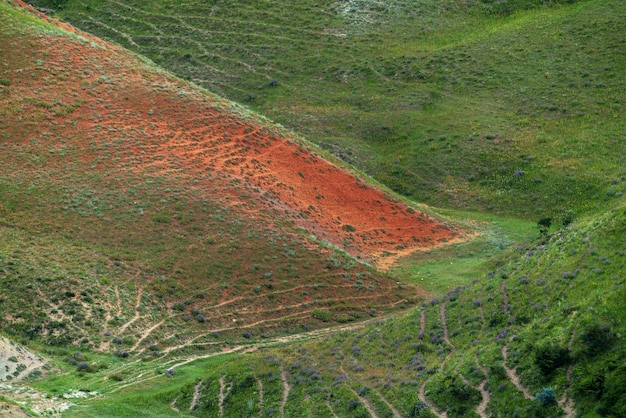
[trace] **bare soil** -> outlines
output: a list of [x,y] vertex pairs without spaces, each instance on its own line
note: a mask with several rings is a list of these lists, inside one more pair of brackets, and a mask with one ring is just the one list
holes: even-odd
[[45,363],[42,358],[23,347],[3,337],[0,337],[0,382],[10,381],[15,382],[22,380],[37,370],[43,374]]

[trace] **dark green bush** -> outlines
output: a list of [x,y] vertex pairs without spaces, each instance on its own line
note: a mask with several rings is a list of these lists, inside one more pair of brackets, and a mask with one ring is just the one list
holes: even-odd
[[533,350],[535,364],[540,370],[543,375],[547,378],[551,377],[558,368],[569,364],[571,360],[570,356],[569,349],[565,347],[561,347],[557,345],[549,344],[535,346]]
[[588,327],[581,333],[581,340],[585,349],[582,354],[593,357],[609,349],[616,339],[616,334],[612,332],[609,325],[605,323],[600,324],[595,324]]

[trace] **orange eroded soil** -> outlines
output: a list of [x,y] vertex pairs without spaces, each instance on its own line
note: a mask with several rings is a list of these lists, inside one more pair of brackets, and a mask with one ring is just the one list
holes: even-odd
[[[131,170],[135,172],[187,178],[223,196],[224,201],[239,206],[252,217],[258,216],[263,223],[288,219],[297,227],[302,228],[358,257],[385,267],[398,257],[417,249],[429,247],[462,238],[462,233],[449,225],[410,208],[379,190],[366,184],[354,175],[323,158],[282,131],[209,94],[193,89],[181,81],[146,66],[123,50],[88,36],[90,43],[59,37],[39,37],[46,49],[43,66],[49,75],[15,87],[17,96],[33,98],[33,113],[54,113],[52,125],[63,126],[64,147],[73,136],[82,140],[71,146],[84,148],[79,160],[87,171]],[[98,151],[105,145],[116,153],[104,160]],[[53,136],[45,137],[49,147],[55,146]],[[48,108],[38,109],[36,103],[48,103]],[[24,131],[24,141],[35,133]],[[31,125],[34,131],[42,124],[35,121]],[[74,105],[69,108],[58,107],[58,103]],[[275,215],[269,218],[261,215],[269,212]]]

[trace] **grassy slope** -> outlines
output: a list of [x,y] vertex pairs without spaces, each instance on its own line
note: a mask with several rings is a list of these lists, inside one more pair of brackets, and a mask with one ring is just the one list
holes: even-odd
[[[623,203],[612,210],[555,232],[547,240],[509,250],[494,263],[489,274],[469,285],[450,292],[403,317],[380,322],[363,330],[337,334],[322,340],[267,350],[240,358],[234,357],[206,373],[185,373],[171,379],[179,381],[179,389],[173,390],[170,381],[165,387],[153,386],[152,398],[141,397],[146,404],[173,402],[182,411],[190,411],[195,386],[200,382],[198,401],[190,416],[217,416],[219,407],[220,378],[225,388],[231,387],[222,405],[225,416],[278,412],[285,393],[281,375],[289,386],[285,413],[303,416],[369,416],[364,406],[366,402],[382,416],[392,416],[392,407],[403,416],[430,416],[418,394],[423,383],[427,402],[452,417],[476,416],[474,410],[481,401],[480,387],[483,383],[488,393],[487,413],[491,416],[544,417],[559,413],[560,406],[555,403],[526,399],[507,374],[505,367],[514,370],[522,387],[532,396],[553,391],[556,401],[574,400],[574,409],[583,416],[622,416],[626,383],[624,366],[626,321],[622,307],[625,296],[626,247],[623,238],[626,231],[626,207]],[[107,401],[84,404],[87,414],[129,414],[138,403],[144,388],[134,388]],[[425,320],[424,329],[419,320],[423,313]],[[508,360],[502,361],[504,349]]]
[[[247,101],[248,105],[328,149],[400,193],[427,203],[513,214],[535,220],[544,215],[561,216],[565,212],[586,213],[602,207],[624,191],[624,127],[625,11],[623,2],[590,0],[552,7],[524,8],[533,2],[492,3],[476,1],[450,4],[432,0],[373,3],[355,0],[347,2],[317,1],[252,3],[233,0],[214,2],[113,1],[83,2],[70,0],[62,2],[58,15],[77,26],[148,56],[161,66],[236,101]],[[280,84],[272,89],[271,79]]]

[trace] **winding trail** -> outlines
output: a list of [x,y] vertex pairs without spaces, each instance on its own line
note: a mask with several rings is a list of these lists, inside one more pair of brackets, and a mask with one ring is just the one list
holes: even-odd
[[225,384],[224,376],[220,376],[219,381],[220,386],[219,397],[219,401],[218,405],[219,409],[219,416],[222,417],[224,416],[224,402],[225,398],[229,395],[231,390],[232,390],[232,385],[228,384],[229,385]]
[[564,390],[562,395],[558,401],[558,404],[561,409],[563,409],[566,418],[576,418],[576,412],[573,399],[567,396],[567,391],[571,388],[572,384],[572,375],[573,365],[569,365],[566,374],[568,383],[568,387]]
[[505,370],[507,375],[512,382],[519,391],[523,394],[526,399],[532,400],[533,398],[531,394],[528,389],[521,384],[519,377],[514,369],[510,369],[507,365],[507,354],[508,346],[505,344],[502,348],[502,354],[503,360],[502,364]]
[[[454,351],[455,347],[452,343],[449,338],[449,333],[447,325],[445,310],[445,308],[447,305],[449,301],[446,300],[445,302],[440,305],[439,310],[440,314],[440,318],[443,328],[444,335],[444,339],[449,346],[453,349]],[[447,361],[447,356],[446,359]]]
[[371,390],[376,393],[379,397],[389,408],[392,412],[393,416],[396,418],[403,418],[403,415],[384,397],[383,397],[381,393],[375,389],[372,388]]
[[134,347],[131,347],[130,351],[135,351],[139,346],[151,333],[165,322],[165,318],[150,328],[144,331],[141,336],[133,346]]
[[[246,353],[251,351],[254,349],[249,346],[235,346],[228,349],[218,352],[207,354],[205,355],[193,356],[176,363],[177,359],[174,359],[162,364],[164,366],[169,364],[173,364],[168,369],[174,369],[197,360],[238,352]],[[114,393],[124,388],[148,381],[160,377],[160,374],[149,373],[150,376],[144,377],[145,372],[144,371],[131,380],[127,380],[125,384],[112,388],[109,393]]]
[[[434,414],[439,418],[447,418],[447,411],[439,412],[436,406],[427,399],[425,393],[425,387],[429,380],[429,378],[426,378],[419,388],[418,393],[418,397],[422,403],[426,405],[430,410]],[[453,349],[444,359],[440,364],[440,369],[442,369],[445,364],[454,351],[454,346],[450,343],[448,333],[446,321],[445,311],[445,307],[449,301],[447,301],[440,305],[439,311],[440,313],[440,318],[444,331],[444,339]],[[420,315],[420,321],[422,324],[422,316],[423,318],[424,329],[425,327],[425,314],[423,310],[422,313],[424,315]]]
[[177,396],[170,404],[170,409],[178,413],[180,413],[180,411],[176,405],[177,402],[179,398]]
[[[571,388],[573,383],[572,374],[574,365],[570,364],[567,369],[566,373],[566,377],[568,385],[563,391],[562,396],[559,398],[558,403],[559,407],[564,411],[566,418],[575,418],[576,414],[573,398],[568,397],[567,393]],[[575,332],[573,332],[568,343],[568,349],[571,349],[575,336]]]
[[509,312],[509,300],[508,295],[506,291],[506,279],[502,279],[500,283],[500,290],[502,294],[503,300],[503,312],[505,313]]
[[116,310],[116,314],[117,316],[121,316],[122,314],[121,299],[119,291],[119,287],[117,285],[115,286],[114,287],[114,291],[116,298],[115,304]]
[[128,327],[136,321],[141,318],[141,314],[139,313],[139,309],[141,305],[141,299],[143,290],[140,286],[137,291],[137,297],[135,307],[135,313],[133,317],[128,321],[121,326],[118,330],[118,334],[122,334]]
[[200,399],[201,390],[203,382],[202,380],[199,380],[197,384],[195,385],[192,400],[189,409],[190,412],[196,409],[198,405],[199,397]]
[[255,379],[259,388],[259,416],[263,416],[264,406],[264,392],[262,380],[257,376],[255,374]]
[[[372,418],[378,418],[378,416],[369,401],[369,400],[358,394],[350,385],[346,383],[345,386],[347,388],[359,399]],[[339,369],[343,374],[349,378],[349,376],[345,371],[342,365],[341,366],[340,364]]]
[[336,414],[330,402],[330,393],[326,400],[326,404],[328,408],[332,414],[334,418],[339,418]]
[[479,360],[477,355],[474,353],[474,358],[477,365],[483,374],[484,374],[485,378],[478,387],[481,394],[482,399],[479,405],[477,406],[476,411],[482,418],[488,418],[486,411],[488,405],[490,401],[490,393],[486,389],[486,384],[488,375],[488,371],[482,365]]
[[284,418],[285,414],[285,408],[287,401],[291,388],[288,382],[288,379],[282,363],[280,365],[281,376],[281,380],[283,387],[283,395],[279,410],[280,411],[280,415]]

